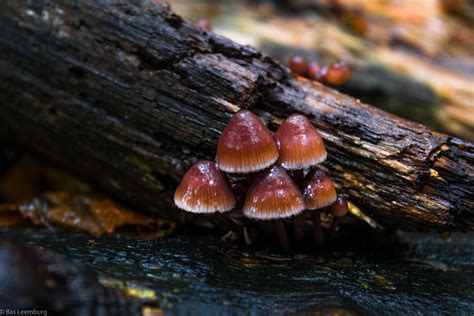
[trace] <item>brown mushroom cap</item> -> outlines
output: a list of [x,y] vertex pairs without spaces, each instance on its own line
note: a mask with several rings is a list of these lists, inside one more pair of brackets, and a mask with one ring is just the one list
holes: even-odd
[[271,134],[258,116],[247,110],[243,110],[233,116],[224,130],[220,138],[218,143],[216,160],[220,169],[229,173],[248,173],[262,170],[274,164],[278,157],[278,150]]
[[307,74],[309,79],[314,80],[319,80],[319,73],[321,69],[321,67],[318,63],[314,62],[312,62],[308,65],[308,69]]
[[328,206],[332,204],[336,201],[337,196],[335,188],[333,183],[329,176],[325,172],[318,170],[311,170],[305,178],[303,182],[303,195],[306,203],[307,209],[312,210],[319,209]]
[[303,169],[320,163],[325,160],[327,155],[323,141],[317,130],[305,116],[300,114],[293,114],[284,121],[275,134],[275,138],[279,151],[279,158],[277,163],[287,170]]
[[337,62],[339,63],[334,63],[322,69],[320,75],[322,80],[327,83],[335,85],[341,85],[345,83],[350,79],[352,75],[352,71],[346,63],[342,62]]
[[216,163],[209,161],[199,161],[192,166],[186,173],[183,178],[174,195],[174,202],[179,208],[192,213],[203,213],[226,212],[234,208],[236,201],[229,183],[225,175],[217,167]]
[[308,62],[304,57],[300,56],[291,56],[288,61],[288,65],[291,71],[296,74],[302,76],[306,74],[308,65]]
[[256,178],[248,190],[244,204],[243,211],[246,216],[250,218],[267,220],[272,219],[279,219],[297,215],[305,209],[305,205],[302,194],[283,168],[274,165],[272,168],[264,171]]
[[344,198],[340,197],[338,197],[335,202],[331,205],[331,213],[336,217],[341,217],[345,216],[348,212],[348,204]]

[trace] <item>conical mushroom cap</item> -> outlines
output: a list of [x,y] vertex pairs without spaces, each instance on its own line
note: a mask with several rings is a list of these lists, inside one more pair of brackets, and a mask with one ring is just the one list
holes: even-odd
[[329,176],[325,172],[318,170],[313,170],[306,176],[303,182],[303,194],[306,204],[307,209],[312,210],[319,209],[328,206],[332,204],[336,201],[337,196],[335,188],[333,183]]
[[275,139],[279,152],[279,158],[277,163],[287,170],[291,170],[302,169],[316,165],[324,161],[327,155],[323,141],[317,130],[305,116],[298,114],[293,114],[284,121],[275,134]]
[[303,197],[299,190],[288,175],[285,170],[278,166],[273,166],[271,169],[263,171],[254,181],[248,190],[244,204],[243,211],[246,216],[250,218],[261,219],[266,220],[284,218],[299,214],[305,209],[305,205]]
[[231,210],[235,206],[236,201],[229,183],[225,175],[217,167],[216,163],[208,161],[199,161],[192,166],[186,173],[183,178],[174,195],[174,202],[179,208],[192,213],[203,213],[226,212]]
[[229,173],[248,173],[262,170],[270,166],[275,163],[278,157],[278,150],[271,134],[259,117],[249,111],[243,110],[233,116],[224,130],[219,140],[218,144],[216,160],[220,169]]

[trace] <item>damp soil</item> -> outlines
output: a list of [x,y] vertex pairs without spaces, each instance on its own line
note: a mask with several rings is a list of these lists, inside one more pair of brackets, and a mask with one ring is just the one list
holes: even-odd
[[[286,254],[270,248],[251,248],[222,241],[216,236],[178,235],[157,240],[134,240],[117,237],[94,238],[87,234],[68,231],[26,228],[0,229],[0,240],[10,240],[23,244],[43,247],[58,253],[74,264],[85,267],[94,272],[102,285],[121,289],[145,305],[157,306],[168,315],[191,314],[195,315],[272,314],[300,314],[381,315],[444,315],[452,314],[465,315],[474,315],[474,234],[456,234],[447,239],[428,234],[402,233],[366,236],[362,233],[342,242],[334,242],[329,249],[314,252],[308,249],[301,249]],[[132,309],[138,315],[143,309]]]

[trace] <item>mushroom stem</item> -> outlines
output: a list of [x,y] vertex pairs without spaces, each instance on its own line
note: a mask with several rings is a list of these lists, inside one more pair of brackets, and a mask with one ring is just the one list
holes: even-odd
[[[302,212],[294,218],[293,227],[293,236],[296,241],[298,241],[304,238],[305,215],[305,214],[304,210],[303,212]],[[293,171],[293,179],[295,183],[300,188],[304,179],[304,170],[302,169],[298,169]]]
[[247,226],[246,228],[244,225],[243,229],[243,233],[245,244],[248,246],[252,244],[252,241],[248,232]]
[[217,212],[213,215],[219,223],[223,225],[225,229],[230,230],[231,230],[235,233],[240,237],[242,238],[244,237],[242,228],[241,226],[230,219],[225,215],[223,213]]
[[334,232],[340,220],[340,217],[345,216],[348,212],[349,210],[347,202],[344,198],[340,197],[338,197],[334,203],[328,208],[334,217],[333,221],[330,226],[329,230],[332,234]]
[[304,238],[305,215],[305,211],[303,211],[294,218],[293,225],[293,236],[296,241],[298,241]]
[[313,221],[314,235],[314,241],[317,248],[321,248],[323,245],[323,238],[322,233],[321,222],[320,211],[316,210],[312,212]]
[[334,217],[332,222],[328,230],[329,234],[333,234],[335,232],[338,225],[340,221],[340,218],[338,217]]
[[273,228],[276,234],[280,244],[282,248],[286,251],[288,251],[290,247],[290,245],[286,232],[285,227],[282,220],[275,220],[273,223]]

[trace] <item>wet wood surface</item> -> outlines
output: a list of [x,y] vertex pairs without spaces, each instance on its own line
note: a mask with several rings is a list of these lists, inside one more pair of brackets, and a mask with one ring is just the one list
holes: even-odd
[[474,145],[459,139],[433,132],[423,126],[394,116],[324,86],[291,76],[285,67],[251,47],[242,46],[223,37],[200,29],[172,12],[163,1],[138,1],[132,4],[100,4],[92,2],[58,1],[5,1],[0,4],[0,142],[5,145],[20,145],[79,175],[119,199],[141,210],[172,216],[176,213],[171,201],[171,194],[187,168],[198,159],[213,159],[218,137],[231,115],[242,108],[250,109],[261,116],[273,131],[289,113],[299,112],[308,116],[321,132],[329,151],[327,167],[342,193],[383,225],[406,229],[447,231],[470,230],[474,228],[474,194],[472,188],[474,177]]
[[[72,284],[68,292],[48,291],[48,303],[52,304],[47,313],[54,313],[54,306],[71,306],[80,311],[87,308],[88,313],[77,314],[97,314],[128,315],[233,315],[237,314],[370,315],[410,315],[423,313],[429,315],[472,315],[474,311],[473,293],[474,287],[474,239],[472,234],[454,234],[450,242],[432,234],[404,233],[391,237],[374,230],[355,231],[338,241],[334,240],[329,248],[313,253],[309,251],[284,253],[263,249],[231,245],[214,236],[183,235],[157,240],[136,240],[105,236],[93,239],[89,234],[76,232],[35,228],[31,229],[0,229],[0,240],[8,240],[46,248],[65,256],[58,267],[68,273],[59,274]],[[99,291],[91,289],[91,282],[77,282],[87,276],[75,265],[86,266],[97,274],[100,283],[111,290],[119,289],[145,303],[140,312],[129,299],[110,298],[102,301]],[[20,296],[9,290],[5,300],[0,294],[0,303],[5,307],[27,296]],[[14,269],[13,265],[2,265],[8,258],[0,257],[0,267],[5,274]],[[163,313],[145,313],[147,305],[159,307]],[[35,285],[30,278],[20,284],[28,289]],[[82,300],[73,305],[69,302],[77,302],[77,295]],[[0,282],[0,293],[5,284]],[[58,289],[63,288],[60,278]]]

